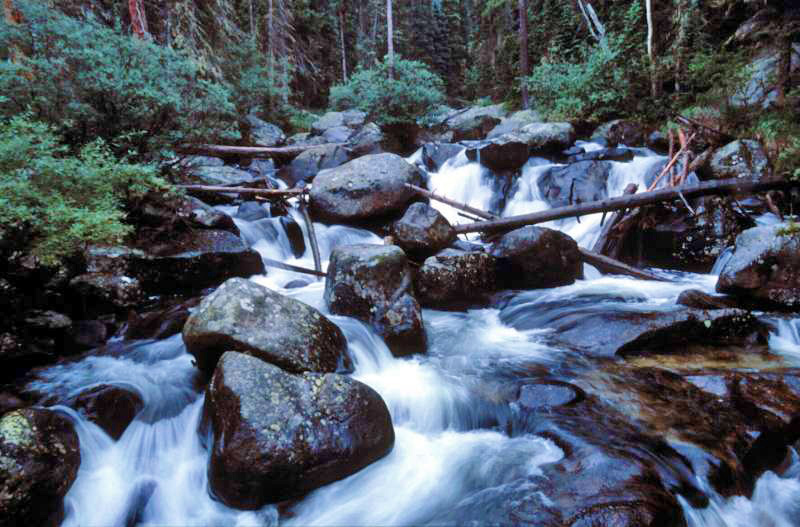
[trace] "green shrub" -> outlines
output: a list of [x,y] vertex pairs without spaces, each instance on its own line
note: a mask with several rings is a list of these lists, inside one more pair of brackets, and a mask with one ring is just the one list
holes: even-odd
[[223,84],[203,77],[194,63],[174,50],[123,34],[119,28],[108,28],[90,17],[80,20],[64,15],[45,2],[17,2],[17,8],[21,11],[24,22],[16,26],[0,20],[0,51],[0,78],[0,91],[6,98],[0,102],[0,115],[7,117],[29,111],[33,119],[50,124],[72,145],[83,145],[101,137],[119,153],[135,150],[141,154],[158,150],[180,141],[209,140],[235,134],[236,113],[230,89]]
[[394,78],[390,78],[386,60],[371,69],[361,69],[351,76],[347,83],[333,86],[330,93],[330,104],[333,109],[338,110],[355,108],[367,113],[369,118],[382,126],[412,124],[427,114],[431,108],[444,102],[444,83],[425,64],[415,61],[404,60],[397,58],[394,67]]
[[125,214],[123,207],[128,199],[141,196],[151,190],[168,191],[168,184],[156,176],[153,166],[135,165],[117,160],[101,139],[85,145],[76,156],[68,155],[67,149],[60,144],[58,137],[48,125],[33,121],[26,114],[0,122],[0,231],[16,239],[24,239],[27,245],[16,249],[30,252],[47,264],[55,263],[61,258],[72,254],[89,244],[117,242],[129,232],[130,227],[124,224]]

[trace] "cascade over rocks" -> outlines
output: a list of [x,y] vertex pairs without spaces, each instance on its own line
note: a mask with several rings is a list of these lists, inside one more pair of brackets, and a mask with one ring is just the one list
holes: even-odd
[[425,352],[427,343],[420,306],[413,294],[411,272],[404,252],[398,246],[372,245],[363,244],[337,247],[331,254],[325,286],[325,301],[331,313],[352,316],[370,324],[383,338],[394,355],[399,356]]
[[361,157],[338,167],[321,172],[315,179],[310,192],[311,211],[323,221],[334,223],[351,223],[384,216],[399,212],[416,197],[416,193],[404,185],[407,183],[422,186],[423,178],[420,170],[395,154],[385,153]]
[[567,235],[558,231],[534,226],[526,226],[503,235],[491,248],[490,254],[497,259],[497,274],[501,287],[516,289],[537,289],[555,287],[572,284],[577,279],[583,277],[583,266],[577,243]]
[[472,161],[480,161],[481,164],[494,171],[510,171],[519,169],[525,164],[530,156],[530,148],[526,141],[526,137],[515,134],[505,134],[490,141],[489,143],[472,148],[467,149],[466,154],[468,159]]
[[212,428],[214,438],[209,470],[209,478],[212,492],[229,506],[245,509],[257,509],[266,504],[298,497],[314,489],[352,474],[389,453],[394,445],[394,432],[389,411],[380,396],[368,386],[343,375],[309,373],[293,375],[253,357],[235,352],[226,352],[220,360],[207,391],[204,410]]
[[559,207],[579,203],[601,200],[608,197],[607,183],[612,167],[611,163],[607,161],[582,161],[567,165],[549,169],[541,175],[537,183],[542,197],[553,207]]
[[62,414],[47,409],[29,408],[10,412],[0,417],[0,527],[15,527],[23,525],[54,527],[60,524],[63,517],[63,499],[76,477],[81,460],[78,437],[70,420]]
[[392,232],[395,243],[399,246],[412,258],[424,258],[438,252],[452,244],[456,238],[456,234],[453,228],[444,216],[434,208],[421,202],[417,202],[410,205],[401,219],[395,222],[392,227]]
[[428,171],[436,172],[451,158],[458,154],[464,147],[458,144],[444,143],[425,143],[422,147],[422,160]]
[[559,152],[568,148],[573,144],[576,138],[576,133],[574,127],[569,123],[533,123],[523,127],[518,134],[528,145],[531,153],[542,153]]
[[485,252],[472,251],[468,252],[452,249],[445,250],[426,259],[418,271],[414,282],[417,297],[423,306],[442,309],[459,309],[487,304],[490,296],[497,291],[496,259]]
[[771,173],[768,157],[760,143],[754,140],[737,140],[726,145],[714,152],[710,162],[710,171],[714,178],[720,179],[735,178],[761,178],[768,177]]
[[735,251],[720,273],[716,288],[717,292],[730,294],[767,309],[800,310],[800,236],[796,233],[782,233],[777,225],[750,228],[737,237]]
[[625,148],[605,148],[602,149],[584,153],[576,153],[578,154],[568,156],[568,163],[574,163],[584,161],[590,161],[594,160],[603,161],[631,161],[634,157],[634,153],[632,150]]
[[188,352],[194,356],[200,369],[210,375],[222,353],[228,350],[242,351],[293,373],[308,372],[332,372],[352,369],[346,341],[340,329],[315,309],[301,302],[244,279],[234,278],[227,281],[203,300],[187,321],[183,329],[183,339]]

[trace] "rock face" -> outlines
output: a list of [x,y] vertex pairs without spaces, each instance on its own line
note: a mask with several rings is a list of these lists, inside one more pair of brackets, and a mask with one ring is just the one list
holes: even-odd
[[775,226],[749,228],[737,237],[735,251],[720,273],[716,288],[717,292],[730,294],[742,298],[767,309],[772,308],[800,311],[800,236],[796,233],[783,232]]
[[396,243],[410,256],[423,258],[432,255],[449,246],[456,238],[456,233],[445,217],[432,207],[423,203],[413,203],[406,211],[402,218],[393,224],[392,231]]
[[444,127],[453,133],[452,141],[455,142],[466,140],[481,140],[508,114],[501,104],[483,107],[475,107],[450,115],[443,123]]
[[293,186],[302,181],[308,182],[312,181],[321,170],[329,169],[337,167],[346,163],[351,159],[351,154],[346,148],[336,145],[321,145],[307,149],[295,158],[290,164],[282,169],[279,174],[289,185]]
[[405,355],[426,351],[426,338],[419,304],[413,295],[410,269],[404,252],[398,246],[372,245],[353,245],[335,248],[331,255],[325,287],[325,302],[332,313],[352,316],[372,325],[384,339],[394,355]]
[[358,128],[364,124],[366,117],[366,113],[355,110],[350,110],[342,112],[328,112],[312,124],[312,131],[318,135],[323,135],[327,130],[338,127],[343,127]]
[[[765,109],[770,107],[777,101],[778,91],[773,79],[777,77],[780,65],[780,50],[773,47],[767,46],[760,55],[755,58],[748,66],[750,76],[744,88],[730,99],[730,103],[735,107],[760,106]],[[794,42],[790,63],[790,72],[794,75],[800,68],[800,44]],[[745,28],[743,33],[758,33]]]
[[417,194],[404,186],[407,182],[416,185],[422,185],[422,175],[420,171],[395,154],[385,153],[361,157],[336,168],[322,172],[315,179],[310,194],[312,210],[317,217],[329,222],[356,222],[401,211]]
[[572,284],[577,279],[582,277],[582,262],[577,243],[567,235],[555,230],[533,226],[527,226],[507,233],[493,245],[490,254],[497,259],[498,269],[498,277],[501,287],[509,288],[528,289],[548,288]]
[[339,328],[310,306],[244,279],[231,279],[222,284],[216,291],[204,299],[187,321],[183,330],[183,338],[189,353],[195,356],[199,368],[208,374],[212,373],[220,356],[227,350],[241,351],[278,366],[290,372],[332,372],[350,368],[350,361],[346,351],[346,341]]
[[250,129],[250,137],[252,144],[256,146],[269,147],[278,146],[284,144],[286,140],[286,135],[278,126],[266,122],[253,115],[248,115],[245,120]]
[[525,126],[529,124],[537,123],[542,121],[541,116],[534,110],[520,110],[505,118],[489,132],[486,139],[492,139],[508,133],[517,133]]
[[711,158],[710,169],[713,176],[718,179],[735,178],[762,178],[768,176],[771,172],[767,156],[761,144],[753,140],[738,140],[732,142],[716,151]]
[[533,123],[523,127],[519,132],[519,136],[524,139],[530,148],[531,153],[540,152],[558,152],[568,148],[573,144],[576,134],[572,125],[568,123]]
[[76,478],[81,459],[78,438],[68,418],[51,410],[30,408],[9,412],[0,419],[0,527],[12,527],[27,525],[55,526],[60,524],[63,514],[63,498]]
[[479,162],[488,168],[495,171],[516,170],[522,167],[527,161],[530,155],[530,148],[524,136],[515,134],[506,134],[492,140],[488,143],[477,147],[468,149],[466,153],[468,159]]
[[80,411],[86,418],[99,426],[109,434],[113,439],[118,440],[142,408],[143,402],[139,394],[116,386],[106,385],[101,385],[85,391],[78,395],[70,405]]
[[494,257],[484,252],[469,252],[447,249],[427,259],[418,271],[415,282],[417,297],[423,306],[444,309],[458,309],[485,304],[490,296],[497,290],[496,262]]
[[565,166],[549,169],[539,178],[538,183],[540,193],[547,202],[553,207],[559,207],[584,202],[599,200],[608,197],[607,188],[607,181],[611,171],[611,163],[604,161],[582,161]]
[[442,143],[427,143],[422,146],[422,160],[428,170],[432,172],[437,172],[447,160],[458,154],[464,147],[458,144]]
[[298,497],[316,488],[352,474],[389,453],[395,443],[390,413],[380,396],[367,386],[346,376],[335,374],[315,374],[291,375],[274,366],[240,353],[227,352],[221,358],[207,392],[205,412],[211,423],[214,437],[209,474],[212,491],[225,503],[235,508],[256,509],[266,504]]

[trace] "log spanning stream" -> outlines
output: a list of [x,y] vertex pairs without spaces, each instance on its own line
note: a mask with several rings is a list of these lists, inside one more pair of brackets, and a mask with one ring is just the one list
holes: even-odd
[[[68,408],[62,409],[74,418],[80,439],[82,462],[77,479],[65,499],[65,526],[261,526],[265,525],[376,526],[502,524],[514,519],[536,525],[530,497],[549,507],[563,506],[549,498],[548,467],[571,454],[541,431],[548,416],[530,417],[526,386],[543,376],[555,387],[592,367],[573,351],[553,345],[547,338],[553,323],[574,310],[596,309],[619,314],[673,309],[678,294],[689,287],[713,293],[716,276],[685,273],[667,273],[672,283],[604,276],[587,266],[585,279],[561,288],[503,294],[503,300],[487,308],[459,312],[423,311],[429,345],[427,354],[404,358],[393,358],[385,344],[367,325],[348,317],[327,315],[344,332],[355,367],[354,377],[375,389],[385,400],[393,419],[397,441],[391,454],[349,477],[319,489],[280,512],[274,505],[255,511],[232,510],[210,497],[207,473],[209,438],[200,433],[204,387],[196,385],[196,370],[178,335],[162,341],[114,342],[76,362],[58,365],[40,373],[30,388],[64,398],[103,383],[137,390],[145,407],[116,443],[96,426]],[[705,506],[676,492],[688,525],[695,527],[781,526],[800,525],[800,462],[778,475],[769,471],[760,476],[750,497],[721,497],[698,468],[688,476],[689,484],[709,497]],[[462,151],[429,177],[428,189],[481,210],[497,209],[498,194],[480,164],[469,162]],[[322,298],[324,282],[284,269],[272,269],[252,280],[327,312]],[[539,194],[537,179],[552,164],[533,157],[500,211],[504,217],[549,209]],[[296,259],[283,233],[271,237],[262,224],[236,220],[245,240],[266,258],[312,269],[311,249]],[[637,151],[634,161],[614,164],[608,182],[608,196],[618,196],[629,183],[643,184],[646,170],[665,158]],[[374,233],[346,226],[315,224],[324,267],[333,247],[355,243],[383,243]],[[600,214],[545,224],[571,235],[582,247],[591,248],[600,232]],[[800,340],[795,322],[782,320],[770,342],[772,351],[800,364]],[[621,437],[608,438],[614,449],[649,458],[666,473],[687,473],[671,458]],[[454,225],[470,222],[448,205],[434,204]],[[604,400],[602,386],[591,396]]]

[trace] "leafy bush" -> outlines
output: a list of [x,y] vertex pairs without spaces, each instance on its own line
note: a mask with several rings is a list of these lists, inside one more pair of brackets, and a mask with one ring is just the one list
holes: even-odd
[[164,191],[168,189],[167,183],[155,176],[155,171],[151,166],[130,164],[117,161],[104,142],[98,139],[84,146],[77,156],[70,156],[58,137],[48,125],[30,120],[26,115],[0,122],[0,239],[15,234],[14,239],[24,239],[27,246],[17,249],[30,252],[47,264],[54,263],[61,258],[72,254],[88,244],[117,242],[129,232],[130,227],[124,224],[125,214],[123,207],[127,199],[140,196],[150,190]]
[[355,108],[368,113],[368,119],[382,125],[395,125],[412,124],[428,113],[431,108],[444,102],[444,85],[441,79],[421,62],[397,59],[394,66],[394,78],[390,78],[387,60],[370,69],[361,69],[351,76],[347,83],[333,86],[330,93],[330,104],[333,109],[338,110]]
[[[24,22],[18,25],[0,21],[0,51],[0,72],[0,92],[6,97],[0,104],[0,115],[9,116],[29,111],[34,119],[52,125],[72,145],[83,145],[100,137],[122,154],[133,148],[142,154],[182,141],[208,139],[235,133],[235,105],[231,100],[231,91],[224,84],[203,78],[195,64],[172,49],[124,35],[119,28],[108,28],[90,17],[80,20],[64,15],[45,2],[18,2],[17,6]],[[252,68],[242,72],[243,84],[250,84]]]

